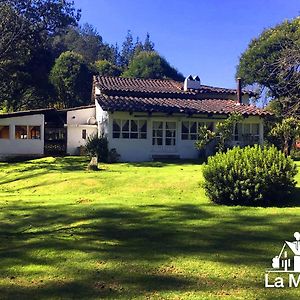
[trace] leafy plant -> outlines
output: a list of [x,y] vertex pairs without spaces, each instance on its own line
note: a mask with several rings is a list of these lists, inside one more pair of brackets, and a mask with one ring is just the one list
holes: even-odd
[[275,124],[270,133],[270,135],[274,138],[278,140],[281,150],[287,155],[289,155],[296,140],[300,135],[300,121],[293,117],[289,117],[284,119],[283,118],[282,122],[278,123]]
[[253,147],[248,146],[244,148],[236,147],[224,153],[217,153],[215,156],[208,158],[208,163],[204,166],[203,175],[205,180],[204,187],[206,193],[211,200],[216,203],[232,205],[267,205],[286,201],[286,197],[293,189],[296,183],[294,177],[297,173],[296,165],[291,158],[286,156],[274,146],[261,148],[257,145]]
[[96,135],[91,135],[93,136],[89,136],[87,142],[85,146],[87,153],[91,156],[96,156],[100,162],[108,162],[108,156],[109,152],[108,147],[108,141],[106,137],[102,136],[103,137],[99,137]]
[[216,131],[214,132],[209,129],[205,126],[201,126],[198,130],[198,140],[199,141],[195,142],[195,146],[198,150],[202,150],[203,149],[212,141],[217,139],[216,148],[216,150],[221,151],[225,151],[228,146],[228,144],[232,137],[234,126],[243,119],[242,115],[237,113],[232,113],[228,118],[223,121],[218,123],[216,126]]

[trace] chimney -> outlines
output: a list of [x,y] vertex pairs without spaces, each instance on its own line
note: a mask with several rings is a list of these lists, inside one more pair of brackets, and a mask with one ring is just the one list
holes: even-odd
[[201,81],[199,77],[200,76],[196,76],[192,77],[192,75],[190,75],[185,79],[184,84],[184,91],[187,91],[191,89],[193,90],[200,89],[201,85]]
[[237,78],[237,102],[241,104],[242,104],[242,93],[241,80],[242,82],[241,78]]

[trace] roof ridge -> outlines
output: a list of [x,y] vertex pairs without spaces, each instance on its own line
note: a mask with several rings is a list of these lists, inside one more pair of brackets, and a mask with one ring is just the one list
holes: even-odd
[[183,84],[181,83],[183,82],[172,79],[167,78],[163,79],[146,78],[134,77],[128,77],[114,76],[98,75],[96,75],[96,79],[98,77],[107,78],[127,80],[125,79],[134,80],[152,81],[166,81],[179,83]]

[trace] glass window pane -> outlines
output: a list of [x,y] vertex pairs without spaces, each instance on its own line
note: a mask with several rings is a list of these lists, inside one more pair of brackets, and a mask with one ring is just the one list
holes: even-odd
[[15,126],[15,138],[18,139],[27,139],[27,126]]
[[41,131],[40,126],[29,126],[29,139],[41,139]]
[[133,133],[131,131],[130,135],[130,138],[133,139],[138,139],[138,133],[136,132],[137,133]]
[[133,120],[131,120],[131,132],[137,132],[138,130],[138,126],[137,121]]
[[255,135],[259,135],[259,124],[252,124],[252,134]]
[[197,140],[197,135],[195,134],[191,134],[190,137],[191,140]]
[[163,122],[153,122],[153,129],[162,129],[163,127]]
[[140,133],[140,138],[143,139],[147,139],[147,133]]
[[121,127],[120,129],[121,125],[121,121],[119,120],[113,120],[113,131],[120,131]]
[[182,134],[187,133],[189,133],[189,122],[182,122],[182,126],[181,131],[182,129]]
[[250,134],[250,124],[244,124],[244,134],[246,135]]
[[113,131],[113,138],[120,138],[120,132],[119,131],[115,131],[114,133]]
[[152,141],[152,144],[155,145],[162,145],[162,138],[156,138],[154,137]]
[[191,122],[190,125],[190,133],[195,133],[193,134],[197,133],[197,122]]
[[129,137],[129,132],[122,132],[122,138],[124,138],[128,139]]
[[146,133],[147,131],[147,121],[145,120],[141,120],[140,119],[139,124],[140,131]]
[[9,126],[0,126],[0,139],[9,139]]
[[128,133],[129,129],[129,120],[122,120],[122,131],[127,131]]
[[83,129],[82,132],[82,139],[86,139],[87,137],[87,133],[86,129]]

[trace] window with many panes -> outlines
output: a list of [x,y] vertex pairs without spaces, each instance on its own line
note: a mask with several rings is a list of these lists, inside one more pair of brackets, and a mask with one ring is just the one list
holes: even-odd
[[113,122],[113,138],[134,139],[146,139],[147,137],[147,121],[145,120],[130,120],[114,119]]
[[15,128],[15,139],[41,139],[41,127],[39,126],[34,126],[20,125],[16,125]]
[[199,126],[200,127],[206,126],[209,130],[213,131],[214,130],[214,126],[213,122],[207,122],[189,121],[184,121],[182,122],[181,131],[181,139],[184,140],[197,140],[199,130]]
[[237,123],[234,128],[233,133],[233,140],[236,141],[242,141],[246,143],[255,143],[259,142],[259,124],[257,123]]

